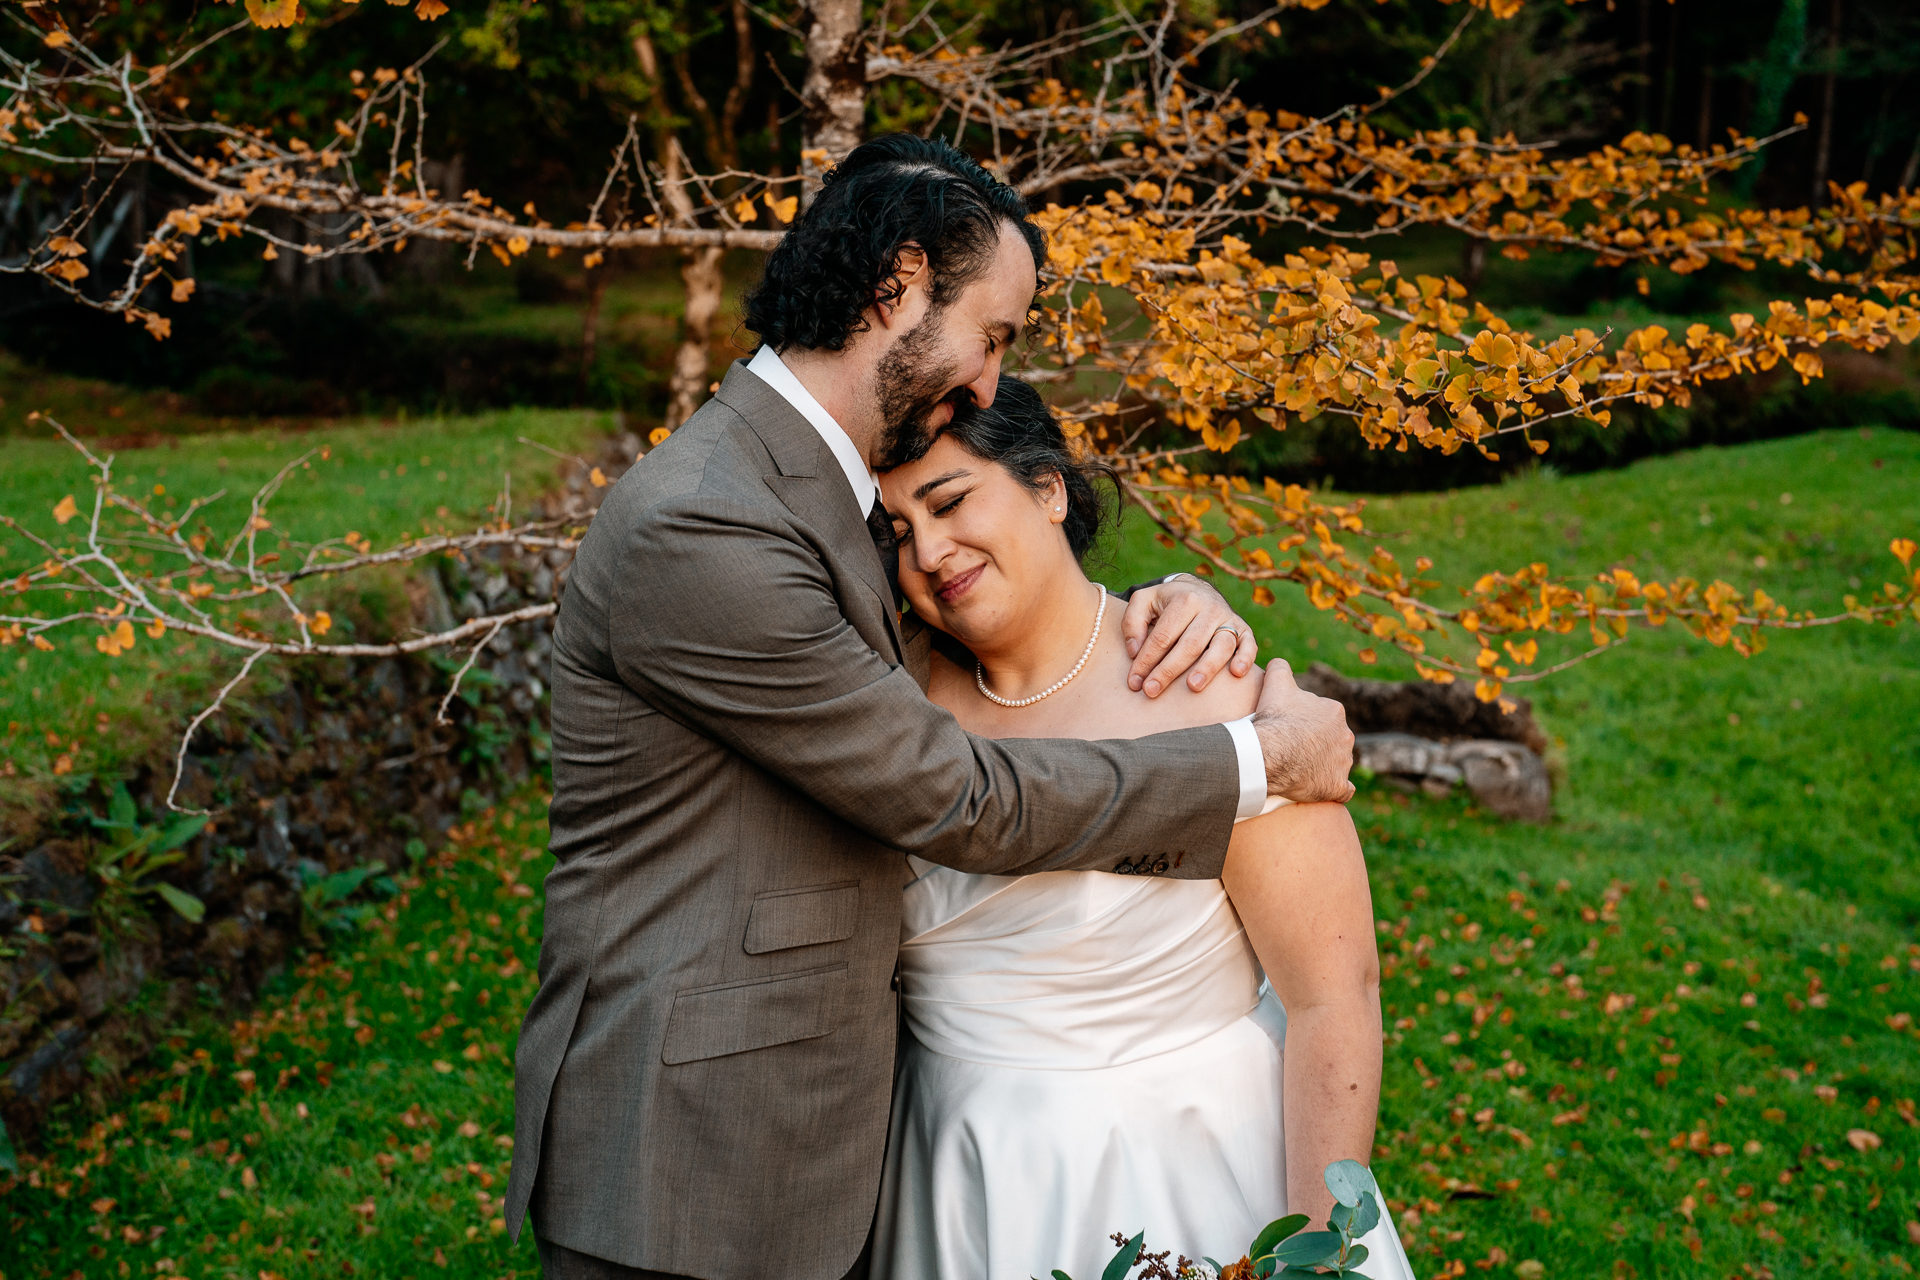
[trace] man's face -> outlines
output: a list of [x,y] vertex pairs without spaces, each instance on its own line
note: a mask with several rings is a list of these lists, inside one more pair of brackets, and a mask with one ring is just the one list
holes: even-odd
[[929,310],[886,351],[875,372],[875,387],[882,426],[877,462],[884,469],[915,458],[924,452],[934,432],[951,420],[957,406],[970,401],[984,408],[992,403],[1004,353],[1018,339],[1035,292],[1037,274],[1031,251],[1015,227],[1003,222],[993,264],[944,307]]

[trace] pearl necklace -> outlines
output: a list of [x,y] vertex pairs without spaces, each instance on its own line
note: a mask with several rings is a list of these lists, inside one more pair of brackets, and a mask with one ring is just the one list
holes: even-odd
[[980,693],[994,703],[1006,708],[1019,708],[1038,702],[1063,688],[1075,678],[1091,656],[1098,639],[1108,597],[1104,588],[1095,583],[1099,597],[1099,603],[1091,635],[1079,660],[1067,674],[1050,687],[1025,699],[1011,700],[1000,697],[987,688],[984,678],[984,665],[976,660],[976,685]]

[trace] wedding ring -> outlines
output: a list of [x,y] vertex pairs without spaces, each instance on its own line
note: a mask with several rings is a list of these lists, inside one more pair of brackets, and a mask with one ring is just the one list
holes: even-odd
[[1215,628],[1215,633],[1222,631],[1229,632],[1235,636],[1237,642],[1242,638],[1242,634],[1237,627],[1228,624],[1224,624]]

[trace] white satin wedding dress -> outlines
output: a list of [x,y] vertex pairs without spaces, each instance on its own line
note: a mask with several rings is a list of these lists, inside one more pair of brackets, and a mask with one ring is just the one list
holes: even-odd
[[[1281,1068],[1286,1021],[1220,883],[1071,871],[1010,878],[968,875],[914,858],[904,901],[901,985],[905,1026],[875,1238],[875,1280],[1024,1280],[1062,1269],[1076,1280],[1096,1280],[1116,1250],[1110,1236],[1146,1231],[1146,1249],[1233,1262],[1263,1226],[1287,1213]],[[1381,1199],[1383,1220],[1363,1241],[1371,1253],[1361,1270],[1373,1280],[1412,1280],[1413,1273]]]

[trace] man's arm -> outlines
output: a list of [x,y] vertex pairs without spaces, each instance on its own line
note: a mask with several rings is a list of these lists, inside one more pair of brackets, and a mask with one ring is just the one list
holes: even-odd
[[1228,733],[1217,725],[1131,741],[989,740],[966,734],[948,713],[928,702],[910,676],[876,655],[843,616],[819,556],[766,510],[702,495],[655,508],[625,536],[617,601],[608,601],[606,642],[620,678],[662,711],[753,761],[878,840],[961,870],[1002,874],[1064,869],[1112,870],[1123,861],[1165,863],[1168,874],[1185,879],[1218,876],[1239,799],[1237,756]]

